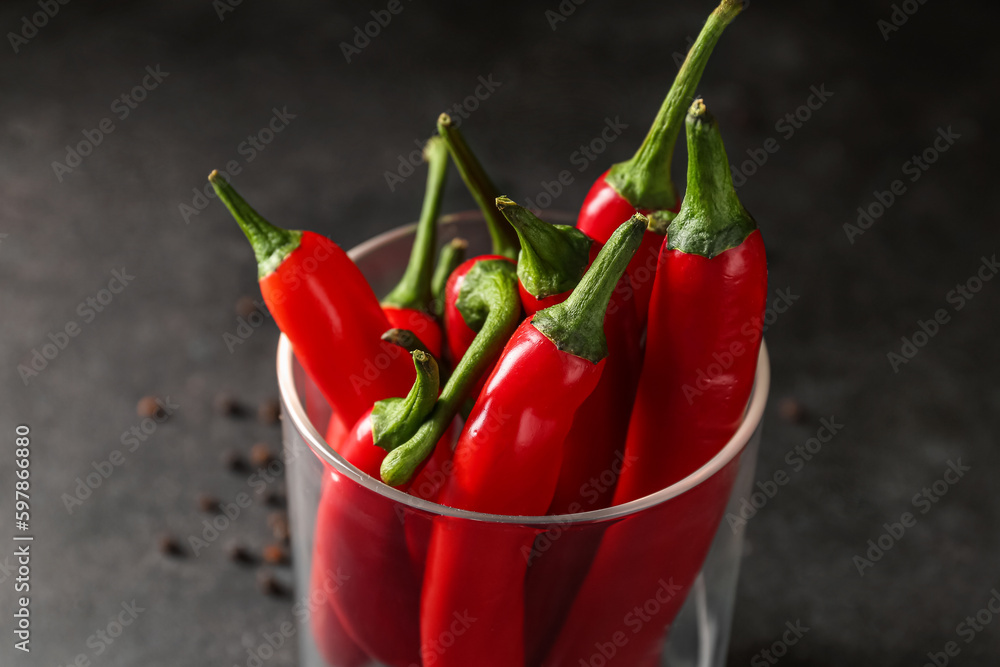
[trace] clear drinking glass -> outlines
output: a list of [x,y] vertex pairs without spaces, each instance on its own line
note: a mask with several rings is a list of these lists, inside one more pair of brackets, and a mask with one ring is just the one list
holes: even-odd
[[[429,667],[442,663],[449,648],[461,641],[464,628],[475,621],[457,611],[450,631],[421,648],[417,639],[422,566],[434,521],[477,531],[480,548],[506,550],[513,539],[535,544],[531,555],[510,552],[509,557],[530,561],[525,579],[495,589],[524,592],[526,666],[560,667],[623,665],[639,667],[721,667],[725,664],[743,537],[722,520],[726,512],[738,513],[739,500],[750,494],[770,376],[766,347],[761,348],[754,388],[742,426],[716,457],[692,475],[659,492],[624,505],[566,516],[514,517],[479,514],[438,505],[392,489],[361,473],[337,454],[323,439],[332,411],[294,357],[289,341],[283,335],[278,348],[277,371],[284,415],[283,430],[288,479],[296,590],[295,614],[302,667]],[[350,253],[378,294],[383,294],[397,281],[408,258],[414,226],[393,229],[360,245]],[[469,242],[470,256],[489,251],[489,238],[480,214],[469,212],[444,217],[439,230],[442,242],[459,235]],[[599,547],[613,575],[606,581],[585,581],[595,591],[613,593],[617,603],[582,605],[575,595]],[[572,637],[560,635],[568,616],[574,628],[588,628]],[[627,599],[624,616],[614,606]],[[564,222],[548,212],[545,217],[552,222]],[[481,646],[485,663],[491,646]],[[550,652],[558,637],[559,654]]]

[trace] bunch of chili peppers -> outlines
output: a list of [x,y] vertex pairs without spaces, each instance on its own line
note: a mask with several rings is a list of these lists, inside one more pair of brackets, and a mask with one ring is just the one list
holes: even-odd
[[[325,469],[313,543],[311,587],[318,601],[309,610],[313,639],[330,666],[573,666],[591,663],[597,646],[603,665],[656,666],[663,637],[705,557],[731,488],[736,466],[732,462],[691,491],[598,529],[553,532],[552,524],[518,523],[516,517],[577,514],[643,499],[687,477],[710,461],[737,431],[753,388],[768,273],[760,232],[736,196],[719,128],[701,99],[691,99],[722,30],[743,10],[743,1],[722,0],[694,42],[647,136],[632,159],[612,166],[590,188],[575,226],[549,224],[500,193],[454,123],[443,113],[425,149],[428,183],[411,253],[398,284],[380,300],[342,248],[316,233],[284,230],[264,220],[214,171],[209,179],[255,249],[264,301],[334,415],[326,427],[327,444],[358,471],[404,493],[460,510],[515,518],[489,521],[443,512],[431,518],[329,466]],[[466,258],[467,243],[455,238],[438,249],[438,221],[449,162],[453,163],[480,208],[493,245],[490,253]],[[682,202],[671,179],[672,152],[683,127],[688,147],[687,188]],[[621,643],[622,620],[654,595],[657,609]]]

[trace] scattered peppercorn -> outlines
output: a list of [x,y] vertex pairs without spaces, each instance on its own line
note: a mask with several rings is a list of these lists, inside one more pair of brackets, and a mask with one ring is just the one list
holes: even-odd
[[198,497],[198,504],[202,512],[213,513],[220,511],[221,503],[219,499],[209,494],[200,494]]
[[270,398],[260,403],[257,410],[258,421],[263,424],[268,425],[273,425],[279,423],[281,413],[280,406],[280,402],[274,398]]
[[256,560],[251,552],[243,546],[237,543],[229,545],[228,552],[228,556],[231,561],[243,564],[252,564],[256,562]]
[[785,397],[778,402],[778,411],[781,418],[792,423],[802,423],[806,418],[806,409],[794,397]]
[[287,503],[287,498],[284,492],[280,491],[268,491],[265,495],[264,501],[268,506],[278,508],[284,508]]
[[213,400],[213,407],[217,413],[224,416],[231,417],[239,417],[243,415],[244,411],[240,404],[233,395],[227,392],[219,392]]
[[241,453],[234,449],[228,449],[223,452],[222,461],[226,468],[231,471],[238,472],[246,472],[249,468],[246,461]]
[[279,581],[271,571],[263,569],[258,572],[257,579],[259,588],[264,594],[276,597],[284,597],[288,595],[288,591],[285,585]]
[[253,466],[258,468],[265,467],[274,460],[274,456],[270,447],[265,443],[257,443],[252,448],[250,454],[250,461]]
[[142,418],[153,418],[158,419],[162,418],[165,414],[164,410],[158,398],[149,394],[140,399],[137,404],[136,409],[137,415]]
[[244,295],[238,299],[235,305],[235,310],[238,315],[245,318],[249,317],[254,312],[258,311],[258,305],[251,297]]
[[273,543],[264,548],[262,554],[263,560],[267,563],[275,565],[286,565],[290,560],[288,550],[281,544],[277,543]]
[[178,540],[172,536],[168,535],[162,535],[159,541],[159,548],[160,552],[166,555],[176,557],[182,557],[185,555],[182,546]]

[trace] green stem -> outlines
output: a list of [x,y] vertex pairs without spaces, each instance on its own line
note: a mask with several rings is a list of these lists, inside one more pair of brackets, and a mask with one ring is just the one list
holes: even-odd
[[258,265],[258,277],[262,279],[278,268],[288,255],[300,246],[302,231],[283,229],[270,223],[259,215],[215,169],[207,177],[217,194],[231,213],[243,231],[253,248]]
[[557,349],[596,363],[607,356],[608,350],[604,330],[604,321],[610,299],[622,275],[641,243],[649,220],[641,214],[637,213],[616,230],[602,249],[587,272],[569,297],[561,303],[536,313],[531,323],[556,345]]
[[374,444],[389,452],[408,440],[420,426],[424,419],[431,411],[437,399],[439,387],[439,371],[437,363],[432,356],[416,349],[411,353],[416,371],[416,379],[406,398],[389,398],[376,402],[371,412],[371,425]]
[[467,275],[461,291],[466,292],[466,285],[473,281],[468,292],[488,305],[489,311],[480,330],[450,377],[430,415],[409,440],[389,453],[382,462],[381,471],[383,481],[392,486],[398,486],[409,481],[419,466],[431,453],[453,420],[472,389],[517,327],[521,309],[514,267],[504,260],[487,260],[479,262]]
[[416,310],[426,310],[431,306],[432,292],[432,276],[434,268],[434,255],[436,246],[437,224],[448,167],[448,153],[446,143],[439,137],[432,137],[427,143],[424,149],[424,159],[429,163],[429,169],[424,200],[421,213],[408,264],[403,276],[399,282],[382,301],[383,306]]
[[734,186],[728,160],[717,122],[699,97],[691,106],[686,119],[688,150],[687,190],[681,210],[669,227],[668,248],[710,258],[739,245],[757,228],[756,223],[740,202]]
[[493,253],[516,260],[518,245],[517,237],[494,205],[499,192],[469,147],[464,138],[448,114],[442,113],[439,117],[437,125],[439,134],[447,141],[448,148],[464,182],[476,201],[485,218],[493,244]]
[[548,224],[504,195],[496,199],[496,206],[516,230],[521,246],[517,262],[517,273],[523,287],[535,298],[539,299],[573,290],[586,270],[593,241],[584,233],[572,226]]
[[445,300],[445,290],[447,282],[452,272],[464,261],[468,244],[464,239],[456,238],[441,248],[434,274],[431,282],[433,299],[431,309],[434,314],[439,317],[443,315]]
[[681,67],[646,137],[636,153],[630,160],[616,164],[609,171],[606,181],[631,204],[639,209],[651,212],[651,228],[662,229],[676,211],[679,199],[671,177],[671,165],[674,148],[687,108],[690,104],[709,58],[723,31],[745,7],[745,0],[723,0],[708,18]]

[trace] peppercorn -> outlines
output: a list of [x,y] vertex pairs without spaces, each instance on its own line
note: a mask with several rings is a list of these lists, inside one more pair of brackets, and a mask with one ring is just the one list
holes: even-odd
[[278,543],[273,543],[265,547],[262,552],[264,562],[275,565],[283,565],[289,563],[289,555],[287,549],[282,545]]
[[258,468],[265,467],[275,459],[269,446],[265,443],[257,443],[252,448],[250,454],[250,461],[253,466]]
[[149,418],[160,419],[165,416],[165,412],[158,398],[149,394],[140,399],[137,404],[136,409],[137,415],[142,418]]

